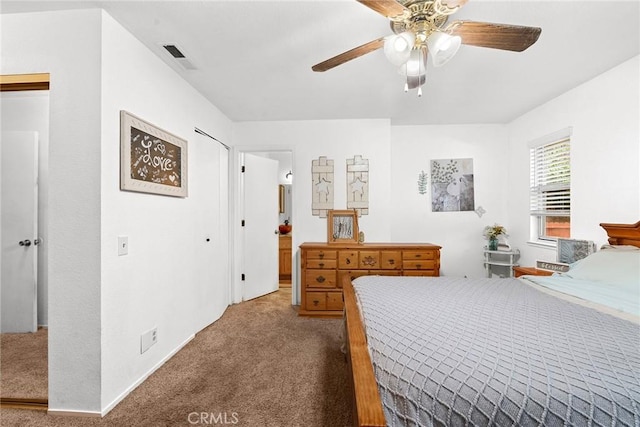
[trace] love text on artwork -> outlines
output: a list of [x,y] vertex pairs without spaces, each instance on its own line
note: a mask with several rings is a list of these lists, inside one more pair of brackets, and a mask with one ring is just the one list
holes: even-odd
[[151,139],[147,141],[141,141],[142,147],[146,150],[144,155],[142,156],[141,161],[146,164],[155,167],[157,167],[164,171],[172,170],[173,164],[171,159],[163,156],[165,152],[165,148],[163,143],[158,141],[155,150],[161,151],[162,155],[156,155],[152,154],[152,148],[151,148],[154,143]]
[[133,179],[171,186],[181,186],[181,147],[168,142],[134,127],[131,127],[131,178]]

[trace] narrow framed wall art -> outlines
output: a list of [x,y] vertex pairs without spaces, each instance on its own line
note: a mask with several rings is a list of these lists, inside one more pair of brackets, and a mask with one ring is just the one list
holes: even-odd
[[355,209],[351,210],[328,210],[327,223],[328,227],[327,231],[328,237],[327,241],[331,244],[339,244],[344,243],[349,244],[358,243],[359,236],[357,211]]

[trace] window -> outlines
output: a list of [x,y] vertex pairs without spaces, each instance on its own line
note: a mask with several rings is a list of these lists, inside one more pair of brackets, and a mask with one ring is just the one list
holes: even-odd
[[570,238],[570,216],[571,212],[570,181],[571,176],[570,159],[570,141],[571,129],[569,128],[534,141],[530,145],[530,196],[531,236],[534,241],[545,242],[554,242],[558,238]]

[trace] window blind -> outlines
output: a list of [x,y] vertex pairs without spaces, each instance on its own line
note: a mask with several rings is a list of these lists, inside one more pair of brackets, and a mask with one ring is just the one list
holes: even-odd
[[537,216],[570,216],[570,137],[564,137],[553,142],[535,146],[530,148],[530,214]]

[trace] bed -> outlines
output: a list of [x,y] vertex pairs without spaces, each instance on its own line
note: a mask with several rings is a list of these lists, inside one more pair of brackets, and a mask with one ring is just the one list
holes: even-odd
[[[640,225],[634,224],[600,224],[608,233],[610,246],[573,265],[567,273],[542,278],[530,276],[514,279],[427,278],[366,276],[344,283],[347,352],[354,393],[354,424],[358,426],[477,425],[549,425],[640,426],[640,325],[638,321],[640,294]],[[586,287],[588,292],[569,295],[576,288]],[[561,280],[559,285],[553,282],[554,276]],[[616,296],[618,286],[624,289]]]

